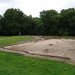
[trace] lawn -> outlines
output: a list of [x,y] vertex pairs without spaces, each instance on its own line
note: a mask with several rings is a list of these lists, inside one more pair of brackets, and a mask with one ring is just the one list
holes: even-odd
[[31,40],[34,38],[29,36],[24,37],[26,36],[3,36],[5,37],[0,36],[0,46],[2,46],[12,44],[16,43],[20,41],[24,41]]
[[23,56],[18,54],[8,53],[0,51],[0,75],[75,75],[75,66],[61,62],[55,61],[44,59],[35,58]]

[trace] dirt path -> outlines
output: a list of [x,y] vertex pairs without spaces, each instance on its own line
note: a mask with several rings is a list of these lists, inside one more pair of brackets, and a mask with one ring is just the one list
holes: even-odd
[[73,64],[75,64],[75,40],[73,39],[74,40],[70,39],[53,39],[43,40],[45,39],[40,40],[40,37],[39,39],[34,41],[28,42],[21,44],[14,45],[8,46],[4,46],[6,47],[0,48],[0,50],[2,50],[8,52],[12,52],[21,54],[26,56],[37,57],[49,59],[61,61],[67,62]]

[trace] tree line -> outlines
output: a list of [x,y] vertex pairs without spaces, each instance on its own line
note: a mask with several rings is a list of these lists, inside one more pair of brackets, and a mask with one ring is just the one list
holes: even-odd
[[33,18],[35,17],[32,17],[32,15],[28,16],[21,11],[20,9],[16,9],[10,8],[11,9],[7,9],[2,17],[2,15],[0,15],[0,33],[1,37],[2,35],[4,36],[9,35],[7,36],[12,35],[44,35],[59,36],[75,36],[75,10],[74,8],[62,9],[60,13],[59,13],[55,10],[44,10],[40,12],[40,16],[39,18],[37,17]]

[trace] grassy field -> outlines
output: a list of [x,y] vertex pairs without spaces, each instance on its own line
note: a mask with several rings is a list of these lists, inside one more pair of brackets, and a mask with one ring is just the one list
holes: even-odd
[[23,36],[3,36],[5,37],[0,36],[0,46],[2,46],[12,44],[16,43],[20,41],[25,41],[34,39],[32,38],[34,37],[25,36],[27,37]]
[[[66,63],[55,61],[43,59],[37,58],[28,57],[17,54],[4,52],[0,51],[0,75],[75,75],[75,66],[73,65],[68,64]],[[20,41],[31,40],[34,38],[32,37],[19,36],[15,36],[9,37],[11,36],[7,37],[0,37],[0,46],[12,44]]]
[[0,50],[0,75],[75,75],[75,66],[70,65],[65,63],[54,61],[50,61],[50,60],[35,58],[27,57],[20,55],[11,53],[1,52]]

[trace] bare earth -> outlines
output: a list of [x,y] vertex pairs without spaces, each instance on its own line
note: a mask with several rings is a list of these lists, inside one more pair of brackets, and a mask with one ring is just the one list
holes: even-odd
[[37,40],[29,42],[15,45],[7,46],[4,47],[4,50],[10,52],[19,53],[27,56],[38,57],[45,58],[49,59],[62,61],[75,64],[75,39],[50,39],[46,40],[42,40],[36,41]]

